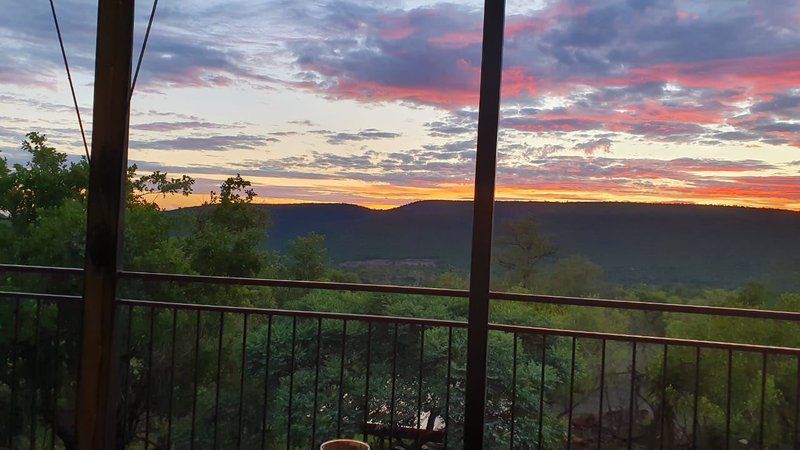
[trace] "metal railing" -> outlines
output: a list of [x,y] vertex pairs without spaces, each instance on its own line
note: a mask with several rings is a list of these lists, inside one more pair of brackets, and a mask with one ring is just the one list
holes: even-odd
[[[276,279],[252,278],[125,271],[118,272],[121,279],[185,283],[200,283],[235,286],[254,286],[383,293],[459,298],[469,298],[469,290],[457,289],[393,285]],[[792,321],[800,321],[800,312],[684,304],[656,302],[530,294],[492,291],[489,296],[493,300],[497,300],[570,306],[593,307],[656,312],[693,314]],[[76,268],[33,266],[6,264],[0,264],[0,272],[34,273],[58,275],[82,275],[82,269]]]
[[[466,322],[462,321],[122,299],[117,305],[121,403],[117,441],[132,448],[314,448],[331,437],[359,437],[379,448],[387,446],[460,448],[464,433],[464,390],[466,374]],[[733,448],[796,448],[800,386],[800,352],[797,348],[490,323],[485,448]],[[3,334],[13,336],[3,350],[4,400],[9,404],[3,445],[13,448],[73,448],[81,299],[73,295],[20,293],[0,291]],[[342,290],[464,298],[462,290],[121,272],[121,278],[150,283],[181,283]],[[794,312],[496,293],[493,299],[583,306],[797,321]],[[0,265],[0,271],[66,277],[80,274],[80,270]]]
[[[317,446],[324,438],[356,435],[379,446],[402,443],[412,449],[428,443],[457,449],[463,436],[466,322],[461,321],[179,303],[123,299],[118,301],[122,412],[119,435],[125,444],[147,448],[300,448]],[[668,447],[729,448],[732,442],[757,448],[792,448],[797,442],[800,351],[796,348],[496,324],[491,324],[486,447],[547,448],[554,446],[605,448],[648,448],[657,443]],[[2,292],[5,330],[12,336],[4,350],[4,380],[9,404],[5,439],[9,448],[73,448],[80,296]],[[465,298],[462,290],[281,280],[266,280],[122,272],[122,278],[157,283],[200,283],[357,291]],[[793,312],[495,293],[493,299],[795,321],[799,315]],[[2,265],[0,271],[66,277],[80,274],[80,270]],[[737,381],[753,392],[742,397]],[[777,386],[793,378],[795,386]]]

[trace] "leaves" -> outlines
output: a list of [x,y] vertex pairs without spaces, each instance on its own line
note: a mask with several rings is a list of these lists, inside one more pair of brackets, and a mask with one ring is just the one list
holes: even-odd
[[136,177],[137,165],[133,164],[128,170],[128,203],[158,209],[156,202],[157,197],[164,198],[169,195],[180,195],[187,196],[192,193],[192,190],[195,180],[187,175],[183,175],[178,178],[169,177],[168,174],[161,172],[157,170],[147,175]]

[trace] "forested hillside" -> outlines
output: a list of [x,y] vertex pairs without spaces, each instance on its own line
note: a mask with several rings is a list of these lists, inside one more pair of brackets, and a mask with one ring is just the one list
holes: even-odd
[[[560,256],[577,255],[584,256],[602,268],[608,281],[623,284],[636,284],[738,287],[750,281],[765,281],[784,286],[795,278],[791,267],[796,267],[800,253],[800,213],[779,210],[691,205],[666,205],[623,203],[579,203],[497,202],[495,228],[500,230],[504,222],[529,218],[540,224],[542,233],[554,243]],[[283,251],[293,238],[313,231],[324,235],[329,254],[335,263],[413,259],[431,260],[439,270],[466,270],[468,266],[472,210],[469,202],[423,201],[389,210],[380,211],[344,204],[271,205],[258,207],[267,209],[271,224],[267,230],[269,250]],[[195,208],[170,214],[190,213]]]

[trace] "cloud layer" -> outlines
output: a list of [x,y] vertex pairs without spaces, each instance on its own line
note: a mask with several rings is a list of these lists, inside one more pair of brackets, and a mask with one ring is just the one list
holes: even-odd
[[[132,122],[131,149],[147,156],[144,162],[206,173],[240,170],[259,177],[308,180],[325,185],[284,187],[281,195],[366,198],[398,203],[416,196],[468,196],[474,160],[483,17],[480,3],[418,3],[336,0],[318,2],[193,0],[160,6],[138,87],[154,105],[137,111]],[[506,19],[499,177],[507,198],[589,199],[695,199],[699,201],[800,208],[800,178],[796,162],[800,151],[800,3],[795,0],[706,0],[548,0],[509,10]],[[7,153],[28,127],[21,107],[43,113],[36,123],[66,144],[75,140],[64,119],[70,111],[65,98],[55,96],[53,88],[63,82],[63,70],[48,9],[11,1],[0,18],[0,110],[2,147]],[[282,119],[278,125],[248,117],[225,118],[223,114],[173,114],[148,110],[195,104],[186,93],[203,91],[239,94],[238,100],[215,97],[210,102],[233,102],[266,94],[308,96],[329,107],[337,117],[280,116],[281,108],[270,115]],[[57,4],[71,63],[78,80],[90,80],[93,67],[95,5],[87,0],[60,0]],[[396,105],[397,119],[371,122],[368,115],[348,116],[355,108],[375,109]],[[139,6],[136,39],[140,42],[149,5]],[[319,107],[319,102],[281,106],[289,112]],[[175,161],[170,152],[197,153],[197,160]],[[404,124],[402,114],[421,122],[417,131]],[[350,185],[338,192],[331,179]]]

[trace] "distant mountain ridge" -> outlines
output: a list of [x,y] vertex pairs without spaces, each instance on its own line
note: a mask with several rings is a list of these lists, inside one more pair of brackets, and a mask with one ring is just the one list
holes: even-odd
[[[795,270],[800,259],[800,213],[782,210],[673,204],[515,202],[496,202],[495,230],[505,221],[530,217],[539,222],[542,230],[558,247],[560,256],[575,254],[585,256],[603,268],[607,280],[621,284],[692,285],[736,287],[749,281],[782,276],[783,272]],[[472,202],[442,201],[420,201],[389,210],[375,210],[348,204],[258,205],[268,211],[271,225],[267,231],[267,247],[281,251],[292,238],[310,232],[324,234],[331,258],[338,263],[368,260],[420,259],[437,261],[438,269],[454,268],[465,271],[469,264]]]

